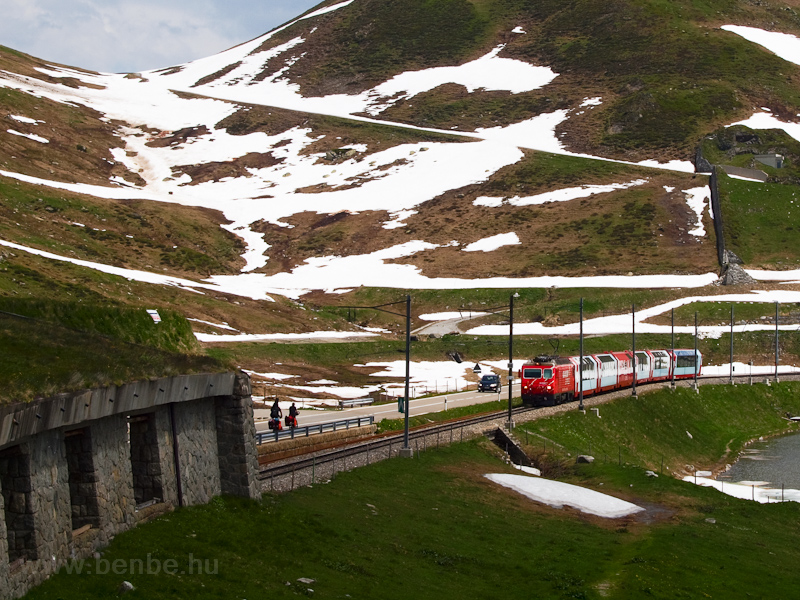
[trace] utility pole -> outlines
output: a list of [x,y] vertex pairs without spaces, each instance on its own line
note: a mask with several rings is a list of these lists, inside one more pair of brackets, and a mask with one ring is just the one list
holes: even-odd
[[698,329],[697,312],[695,312],[695,327],[694,350],[694,386],[695,390],[699,392],[697,380],[698,362],[697,354],[698,336]]
[[731,313],[730,336],[730,373],[729,382],[732,386],[733,382],[733,369],[734,371],[733,362],[733,352],[734,345],[733,341],[734,317],[734,306],[732,303],[731,308]]
[[671,382],[670,387],[675,389],[675,373],[674,373],[677,363],[675,356],[675,344],[674,321],[674,307],[671,310],[671,351],[670,362]]
[[633,373],[632,394],[633,398],[637,396],[637,392],[636,387],[638,372],[637,371],[636,344],[635,325],[636,321],[635,314],[635,302],[632,305],[632,355]]
[[779,361],[779,302],[775,302],[775,367],[774,380],[777,384],[779,381],[778,373]]
[[400,452],[401,456],[406,457],[412,457],[413,453],[409,443],[409,423],[410,401],[410,348],[411,336],[410,332],[411,306],[411,295],[406,295],[406,330],[405,367],[405,395],[404,408],[404,440],[403,447]]
[[[404,400],[398,404],[398,408],[402,404],[404,415],[404,438],[403,447],[399,450],[399,455],[405,457],[413,457],[413,451],[409,443],[409,423],[410,401],[410,356],[411,334],[411,297],[408,293],[404,301],[399,301],[373,306],[355,306],[339,307],[348,309],[348,317],[352,314],[354,317],[357,309],[366,309],[375,310],[397,316],[405,317],[405,371]],[[395,310],[388,310],[387,307],[393,307],[405,303],[405,313],[396,312]]]
[[508,370],[508,410],[507,427],[510,432],[514,426],[512,414],[512,401],[513,393],[512,391],[514,379],[513,374],[513,326],[514,318],[513,314],[514,302],[514,296],[512,293],[509,298],[509,347]]
[[579,348],[580,353],[578,370],[579,384],[579,410],[584,412],[583,378],[582,374],[583,368],[584,353],[583,336],[583,312],[584,300],[581,296],[580,303],[579,332]]

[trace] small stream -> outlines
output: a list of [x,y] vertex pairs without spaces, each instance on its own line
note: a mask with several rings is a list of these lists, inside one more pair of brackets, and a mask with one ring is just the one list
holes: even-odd
[[750,445],[741,454],[738,461],[726,472],[722,473],[717,477],[717,481],[734,482],[746,481],[751,482],[768,482],[769,486],[780,488],[782,484],[787,488],[800,489],[800,432],[783,437],[756,442]]

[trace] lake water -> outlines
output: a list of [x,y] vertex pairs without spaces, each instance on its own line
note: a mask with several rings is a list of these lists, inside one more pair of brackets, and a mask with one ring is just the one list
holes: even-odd
[[739,460],[726,472],[719,475],[716,480],[736,482],[743,481],[758,481],[769,482],[771,488],[780,488],[782,483],[786,488],[800,489],[800,434],[793,434],[788,436],[753,443],[742,453]]

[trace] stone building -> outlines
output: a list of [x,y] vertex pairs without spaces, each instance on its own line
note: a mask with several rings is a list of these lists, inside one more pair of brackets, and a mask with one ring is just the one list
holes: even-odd
[[88,557],[119,533],[176,507],[205,503],[220,493],[258,498],[256,445],[249,377],[243,374],[224,373],[181,376],[61,395],[32,403],[0,406],[0,598],[17,598],[55,572],[70,559]]

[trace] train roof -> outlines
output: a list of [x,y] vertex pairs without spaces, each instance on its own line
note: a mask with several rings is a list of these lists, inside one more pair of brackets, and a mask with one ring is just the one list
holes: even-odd
[[566,357],[555,356],[545,355],[540,355],[529,361],[525,364],[552,365],[558,365],[571,364],[570,358]]

